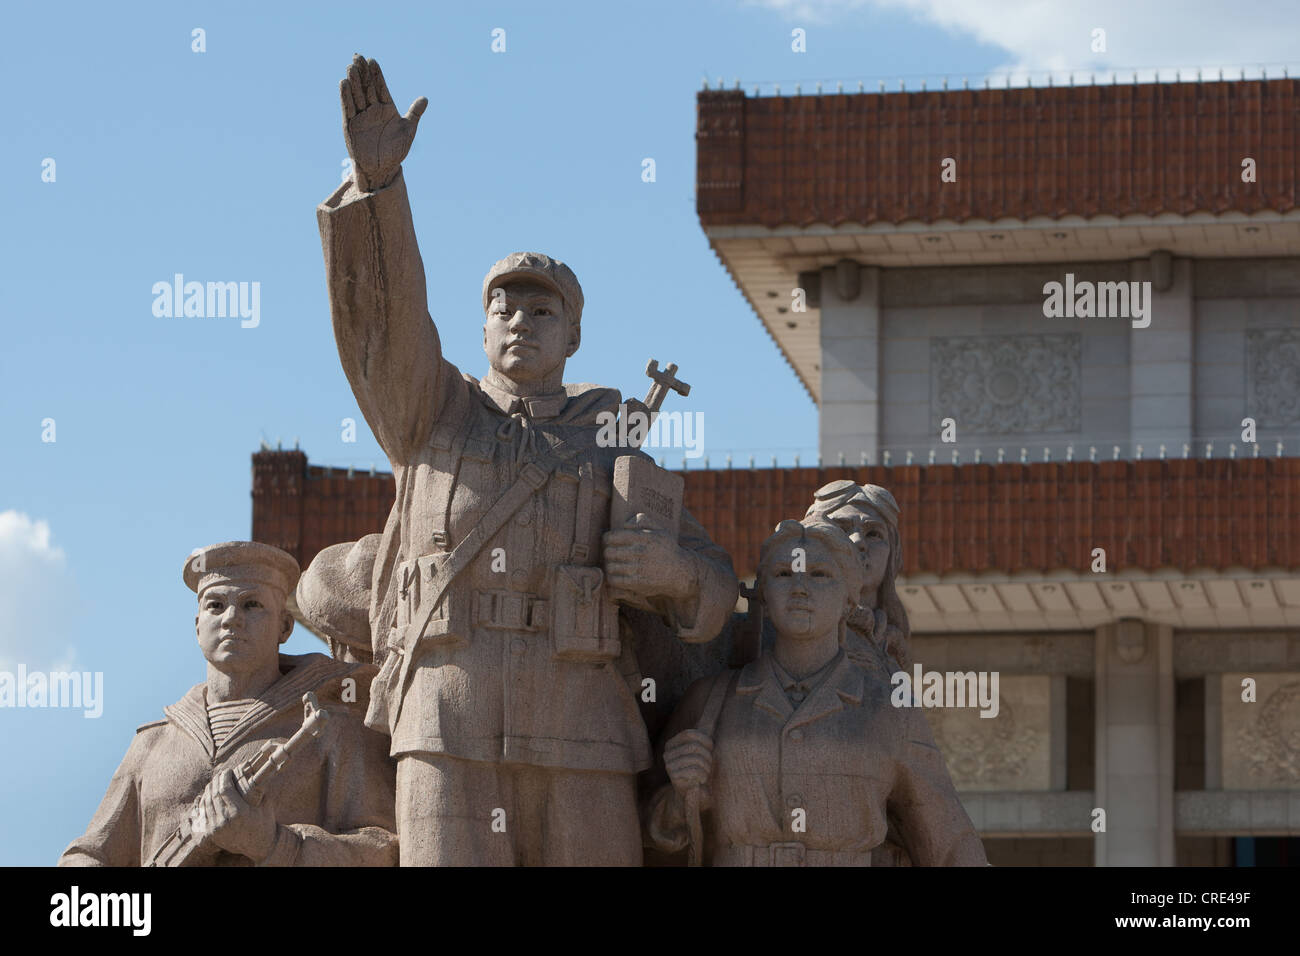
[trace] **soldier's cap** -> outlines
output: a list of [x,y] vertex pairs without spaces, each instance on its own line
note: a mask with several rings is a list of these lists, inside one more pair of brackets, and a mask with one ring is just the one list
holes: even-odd
[[200,596],[206,589],[219,584],[262,584],[276,589],[286,596],[292,592],[300,574],[299,564],[290,554],[278,548],[258,542],[236,541],[216,544],[197,549],[186,558],[183,574],[186,585]]
[[511,279],[525,278],[534,280],[548,287],[560,295],[575,322],[580,321],[584,301],[580,284],[571,269],[562,262],[540,253],[528,252],[516,252],[500,260],[492,266],[485,277],[483,285],[483,305],[485,314],[489,307],[492,289]]
[[860,511],[873,510],[881,515],[889,525],[897,527],[900,509],[894,496],[886,489],[877,485],[859,485],[848,479],[841,479],[827,484],[814,493],[814,500],[806,512],[805,519],[817,516],[830,517],[846,508]]
[[363,537],[358,541],[335,544],[318,553],[298,581],[295,596],[299,620],[312,631],[331,640],[368,653],[371,649],[369,612],[373,570],[382,534],[376,533]]

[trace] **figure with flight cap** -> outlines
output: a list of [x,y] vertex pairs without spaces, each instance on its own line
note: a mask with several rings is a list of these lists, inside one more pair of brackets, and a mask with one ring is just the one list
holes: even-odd
[[[881,486],[842,479],[828,483],[816,491],[803,522],[829,521],[847,533],[855,546],[867,580],[857,606],[850,612],[845,633],[845,653],[856,663],[890,677],[899,670],[910,674],[912,666],[909,619],[897,591],[897,580],[902,568],[902,551],[899,525],[900,507],[891,492]],[[873,867],[912,865],[892,817],[886,839],[872,854]]]
[[564,384],[565,362],[580,347],[584,292],[570,267],[540,252],[517,252],[492,265],[481,287],[488,372],[477,380],[444,359],[438,328],[429,314],[425,277],[401,166],[428,100],[418,98],[405,117],[397,112],[377,62],[356,56],[340,86],[345,139],[353,167],[351,176],[318,210],[336,345],[356,401],[394,469],[397,496],[376,555],[369,617],[376,666],[367,724],[391,735],[391,754],[397,758],[397,815],[403,865],[639,864],[642,859],[634,780],[652,762],[647,731],[639,709],[643,680],[621,606],[656,612],[684,642],[706,642],[718,634],[739,593],[730,560],[688,513],[671,533],[640,513],[618,528],[609,527],[616,460],[643,452],[603,441],[600,427],[621,410],[620,392],[589,384]]
[[902,551],[899,527],[900,508],[893,495],[885,488],[872,484],[860,485],[845,478],[827,484],[817,490],[803,521],[828,521],[846,532],[854,544],[866,576],[861,601],[849,615],[846,642],[848,653],[856,662],[885,667],[887,673],[911,669],[910,628],[906,612],[898,596],[896,582],[902,568]]
[[[183,580],[197,594],[196,635],[207,664],[207,678],[163,711],[165,718],[141,725],[85,833],[69,846],[58,862],[62,866],[239,865],[290,866],[395,865],[394,769],[382,736],[364,727],[365,687],[355,687],[358,664],[335,661],[322,654],[282,655],[278,648],[291,634],[294,621],[284,605],[300,574],[296,559],[280,549],[254,542],[226,542],[195,551],[185,562]],[[305,696],[328,714],[318,736],[302,735]],[[246,788],[245,768],[260,767],[255,800]],[[294,743],[292,759],[275,771],[266,760],[283,761],[287,743]],[[184,834],[185,853],[172,852]]]
[[776,642],[744,667],[699,680],[690,687],[665,728],[660,778],[667,778],[646,805],[646,841],[668,854],[690,849],[690,863],[720,866],[871,866],[892,830],[917,866],[984,866],[987,862],[981,842],[962,804],[921,710],[894,707],[890,677],[879,668],[861,666],[849,659],[845,638],[849,616],[860,605],[867,580],[858,547],[842,529],[828,522],[783,520],[761,547],[755,594],[773,625]]

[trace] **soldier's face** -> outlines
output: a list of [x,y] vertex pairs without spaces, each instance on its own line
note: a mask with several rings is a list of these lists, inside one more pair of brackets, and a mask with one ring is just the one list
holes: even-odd
[[[847,609],[847,589],[827,548],[813,537],[793,542],[787,553],[773,556],[764,572],[763,597],[765,608],[772,619],[780,639],[805,640],[821,636],[836,628]],[[801,555],[794,549],[803,549]]]
[[256,671],[277,655],[279,645],[292,628],[292,618],[284,608],[284,597],[275,590],[264,585],[217,584],[204,590],[200,600],[196,626],[199,643],[206,659],[217,669],[228,672]]
[[882,517],[874,511],[866,512],[855,508],[849,515],[838,514],[831,520],[849,535],[855,546],[866,575],[866,585],[863,591],[864,597],[876,594],[882,584],[889,565],[891,552],[887,525]]
[[493,289],[484,327],[484,346],[491,368],[517,383],[536,383],[562,368],[566,359],[577,349],[577,332],[571,329],[561,297],[545,286],[531,282],[508,282]]

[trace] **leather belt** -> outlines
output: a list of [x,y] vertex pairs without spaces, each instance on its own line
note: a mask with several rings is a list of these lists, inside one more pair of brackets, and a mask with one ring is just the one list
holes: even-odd
[[717,850],[714,855],[713,866],[788,867],[819,866],[852,867],[869,867],[871,863],[871,852],[822,850],[808,848],[800,842],[781,842],[765,846],[745,845],[731,845]]

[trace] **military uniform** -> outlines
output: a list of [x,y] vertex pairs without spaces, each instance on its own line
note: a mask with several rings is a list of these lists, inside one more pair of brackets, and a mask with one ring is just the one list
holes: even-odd
[[[394,815],[394,770],[383,737],[362,726],[363,687],[358,702],[343,702],[342,681],[358,670],[357,665],[339,663],[319,654],[280,657],[282,677],[265,691],[219,746],[213,741],[207,709],[206,684],[197,685],[176,703],[164,709],[165,719],[143,725],[137,732],[86,832],[69,846],[58,861],[60,866],[145,866],[187,816],[192,805],[211,780],[224,769],[235,769],[258,753],[266,742],[283,743],[299,729],[303,718],[302,694],[312,691],[330,715],[319,737],[310,738],[269,784],[264,800],[276,810],[277,834],[271,853],[260,865],[285,866],[395,865],[398,857]],[[215,848],[201,849],[194,865],[248,866],[253,860]]]
[[[895,820],[901,837],[916,865],[986,865],[983,847],[955,791],[942,756],[919,709],[893,707],[889,681],[876,671],[855,665],[841,649],[814,686],[802,687],[783,673],[770,650],[742,668],[726,695],[713,732],[713,765],[708,787],[713,806],[704,820],[706,861],[716,866],[871,866],[872,850],[884,843],[889,819]],[[662,785],[648,807],[646,837],[651,844],[669,853],[685,849],[688,838],[684,799],[671,783]],[[734,671],[694,683],[666,728],[664,740],[698,725],[715,680],[730,680]],[[795,830],[796,810],[802,810],[804,831]]]
[[[598,415],[619,412],[619,392],[590,385],[568,385],[552,394],[520,399],[464,374],[443,358],[436,329],[425,308],[425,281],[401,173],[390,186],[366,195],[346,183],[318,211],[339,355],[364,416],[392,462],[397,494],[377,556],[371,610],[375,663],[381,666],[367,723],[390,734],[399,766],[398,801],[404,863],[573,862],[601,852],[600,832],[619,831],[625,849],[614,862],[639,862],[639,840],[632,794],[633,775],[651,764],[649,741],[637,705],[640,677],[631,641],[620,640],[617,610],[601,578],[601,539],[608,529],[614,460],[629,449],[597,445]],[[692,553],[692,597],[684,601],[651,601],[684,641],[714,638],[735,601],[737,586],[729,559],[685,513],[678,544]],[[428,590],[453,549],[489,519],[499,496],[525,482],[526,496],[436,603]],[[518,831],[540,800],[546,812],[525,825],[568,836],[543,851]],[[491,813],[508,802],[520,808],[507,825],[515,840],[492,839]],[[574,773],[616,775],[611,781],[567,779]],[[592,801],[606,817],[592,823]],[[542,772],[528,779],[510,768]]]

